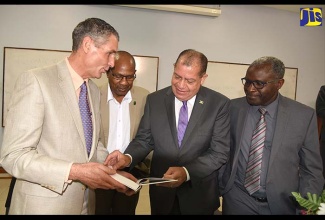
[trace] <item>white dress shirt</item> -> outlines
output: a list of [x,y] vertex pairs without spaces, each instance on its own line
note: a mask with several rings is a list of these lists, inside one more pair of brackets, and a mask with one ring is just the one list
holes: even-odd
[[[183,104],[183,102],[179,100],[175,97],[175,110],[176,126],[176,130],[178,127],[179,113],[181,108]],[[188,117],[188,121],[189,120],[191,115],[196,98],[196,95],[189,100],[187,100]],[[185,171],[187,176],[187,180],[186,181],[190,180],[190,177],[188,172],[186,168],[184,167],[183,167]]]
[[109,130],[107,148],[108,152],[112,152],[115,150],[119,150],[123,154],[130,141],[130,121],[129,104],[132,100],[131,92],[130,91],[126,94],[121,103],[120,103],[114,98],[110,88],[108,85],[108,94],[107,101],[109,105]]

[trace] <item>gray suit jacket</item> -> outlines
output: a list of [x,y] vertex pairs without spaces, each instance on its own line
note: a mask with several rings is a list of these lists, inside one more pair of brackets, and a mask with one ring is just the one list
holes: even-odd
[[[271,152],[266,182],[266,191],[268,201],[272,214],[296,214],[295,200],[290,192],[300,192],[303,196],[308,192],[319,194],[322,192],[324,181],[322,174],[322,162],[319,152],[319,148],[315,110],[307,106],[283,96],[279,94],[279,103],[275,129],[272,143]],[[245,97],[240,98],[231,100],[230,110],[231,130],[231,146],[230,159],[226,165],[222,178],[222,194],[227,193],[234,183],[235,176],[237,169],[241,137],[249,106]]]
[[148,95],[143,116],[135,139],[129,145],[125,152],[132,155],[132,161],[131,168],[147,155],[150,150],[154,149],[151,166],[151,176],[156,177],[162,177],[169,167],[176,166],[180,167],[185,166],[189,173],[191,180],[184,183],[179,187],[175,188],[169,188],[150,185],[150,201],[152,214],[168,214],[171,210],[175,198],[177,193],[182,214],[212,214],[219,206],[218,178],[217,180],[218,169],[226,162],[228,157],[230,140],[229,133],[229,99],[223,95],[205,87],[201,87],[198,93],[182,144],[178,146],[175,116],[175,106],[174,101],[175,97],[170,86]]
[[[104,161],[108,152],[99,141],[100,121],[100,92],[94,82],[89,81],[89,92],[93,123],[93,141],[90,156],[87,155],[82,123],[77,98],[71,77],[65,59],[55,65],[26,71],[17,80],[9,105],[1,152],[0,162],[6,171],[17,178],[11,201],[10,214],[81,214],[86,186],[79,182],[65,183],[72,163],[85,163],[91,161]],[[89,213],[94,213],[94,192],[90,188]]]

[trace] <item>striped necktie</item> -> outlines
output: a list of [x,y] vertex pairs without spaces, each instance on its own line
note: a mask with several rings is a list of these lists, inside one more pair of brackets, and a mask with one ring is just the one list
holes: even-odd
[[265,115],[267,111],[266,110],[265,108],[260,108],[259,111],[261,114],[259,121],[257,123],[256,128],[253,133],[250,149],[249,154],[245,177],[245,183],[244,185],[250,195],[252,195],[252,194],[260,189],[260,181],[261,167],[263,150],[265,145],[264,143],[265,139],[266,127]]
[[81,87],[79,98],[79,107],[82,121],[85,139],[86,141],[86,145],[88,156],[91,150],[92,142],[93,129],[92,124],[92,122],[90,108],[89,106],[87,92],[87,86],[85,81],[81,86],[80,89]]

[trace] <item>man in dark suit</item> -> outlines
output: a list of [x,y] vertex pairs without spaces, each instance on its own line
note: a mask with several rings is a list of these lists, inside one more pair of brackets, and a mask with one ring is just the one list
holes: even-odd
[[320,134],[319,132],[320,148],[321,155],[323,162],[323,175],[325,178],[325,85],[324,85],[320,88],[316,101],[316,111],[318,118],[319,116],[320,124]]
[[[321,194],[324,182],[322,174],[322,162],[320,157],[315,110],[298,102],[282,96],[279,91],[284,83],[285,66],[282,61],[274,57],[261,57],[253,62],[247,70],[246,75],[242,80],[246,97],[239,98],[231,100],[230,111],[230,119],[231,127],[230,131],[231,143],[230,159],[222,169],[223,173],[221,186],[223,199],[222,210],[223,214],[275,215],[288,214],[293,215],[298,213],[297,204],[291,192],[299,192],[302,196],[306,196],[307,192]],[[266,121],[266,135],[263,141],[264,145],[261,156],[261,162],[260,177],[255,179],[261,183],[255,186],[257,191],[246,189],[250,184],[247,177],[251,170],[246,170],[248,162],[255,153],[249,153],[252,136],[256,123],[260,117],[259,108],[263,108],[267,111],[264,117]]]
[[[131,169],[149,153],[152,149],[153,151],[150,174],[154,177],[162,177],[175,179],[179,181],[150,186],[150,196],[151,214],[199,214],[212,215],[219,206],[218,169],[227,161],[230,143],[229,130],[229,99],[222,94],[202,86],[203,82],[207,77],[206,71],[208,61],[205,55],[192,49],[182,51],[175,62],[170,86],[148,95],[143,116],[136,136],[126,149],[125,154],[115,151],[108,156],[106,163],[120,169],[127,166]],[[180,144],[178,138],[178,116],[183,104],[187,107],[188,123],[184,136]],[[187,100],[187,105],[181,102]]]

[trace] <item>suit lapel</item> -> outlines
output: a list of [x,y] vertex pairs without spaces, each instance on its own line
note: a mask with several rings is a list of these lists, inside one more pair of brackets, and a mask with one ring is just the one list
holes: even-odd
[[102,94],[101,105],[101,121],[103,130],[104,136],[103,145],[104,143],[105,149],[107,146],[109,130],[109,105],[107,101],[108,91],[108,85],[107,83],[103,90],[101,90]]
[[277,116],[276,122],[274,135],[272,143],[269,167],[272,167],[272,163],[273,163],[276,156],[281,148],[281,144],[284,138],[285,138],[286,128],[288,123],[289,117],[289,111],[285,102],[282,96],[279,93],[279,100]]
[[184,136],[182,141],[181,148],[183,147],[187,140],[190,136],[197,123],[199,122],[202,113],[205,108],[207,101],[206,95],[202,89],[202,86],[197,94],[193,108]]
[[176,147],[178,147],[178,142],[176,125],[175,112],[175,97],[172,91],[171,86],[166,93],[165,102],[166,110],[169,123],[174,142]]
[[129,91],[131,92],[132,100],[129,104],[130,121],[130,137],[132,141],[132,137],[135,137],[137,130],[137,128],[135,128],[136,115],[138,99],[137,101],[137,97],[138,98],[135,93],[133,88]]
[[[235,177],[237,170],[238,163],[238,159],[241,149],[241,140],[244,127],[248,112],[249,108],[249,104],[247,102],[245,97],[242,97],[236,105],[229,107],[232,109],[230,114],[232,126],[231,127],[231,133],[235,133],[237,135],[235,136],[236,140],[231,144],[236,144],[236,146],[232,147],[231,150],[236,152],[232,153],[230,154],[235,156],[229,158],[229,162],[231,165],[231,172],[230,177],[228,182],[234,182]],[[231,184],[227,184],[227,188],[225,188],[225,191],[228,191],[231,186]],[[233,110],[238,109],[238,112]]]
[[79,108],[78,102],[76,94],[70,74],[65,62],[66,61],[63,61],[58,64],[58,69],[59,85],[66,101],[66,104],[68,108],[75,123],[76,127],[81,139],[84,146],[85,153],[87,153],[86,150],[86,146],[85,139],[83,131],[83,127],[81,118]]
[[[96,94],[98,94],[98,88],[95,84],[90,78],[88,83],[89,87],[89,94],[88,92],[90,106],[92,114],[93,132],[92,144],[91,151],[89,155],[89,158],[92,158],[91,157],[95,151],[96,147],[95,148],[97,138],[96,133],[97,135],[97,129],[98,129],[96,125],[98,115],[95,113],[98,112],[98,111],[99,106],[96,104],[95,100],[97,100]],[[79,104],[78,107],[79,109]]]
[[[234,157],[229,159],[232,161],[232,167],[237,167],[238,163],[238,159],[239,153],[241,149],[241,140],[245,123],[247,116],[249,108],[249,104],[247,103],[246,98],[242,98],[240,103],[239,105],[244,107],[240,107],[238,111],[239,112],[235,112],[231,113],[234,114],[234,121],[236,121],[236,126],[234,126],[236,136],[236,140],[235,142],[237,146],[236,145],[235,150]],[[234,169],[232,170],[238,170],[236,169],[238,168]]]

